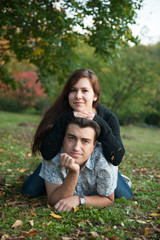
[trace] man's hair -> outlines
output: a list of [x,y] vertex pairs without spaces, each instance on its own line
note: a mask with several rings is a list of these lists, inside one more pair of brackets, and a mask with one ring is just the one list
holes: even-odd
[[67,128],[69,124],[75,124],[79,126],[81,128],[91,127],[92,128],[95,130],[95,137],[94,141],[96,141],[98,138],[100,134],[101,129],[100,128],[99,124],[93,120],[88,119],[86,118],[82,118],[76,117],[74,118],[68,122]]

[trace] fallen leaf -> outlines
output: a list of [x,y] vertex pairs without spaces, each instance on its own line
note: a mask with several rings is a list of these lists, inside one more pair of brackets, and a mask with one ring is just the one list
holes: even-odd
[[55,218],[59,218],[57,219],[62,218],[61,216],[56,214],[52,212],[51,211],[50,216],[51,216]]
[[96,238],[99,237],[98,233],[93,231],[91,232],[90,233],[92,238]]
[[140,207],[134,204],[133,205],[133,206],[139,209],[142,209]]
[[116,236],[112,236],[111,235],[110,240],[118,240],[120,238]]
[[47,222],[49,223],[42,223],[42,225],[49,226],[51,223],[51,221]]
[[136,221],[133,219],[128,219],[128,221],[132,222]]
[[26,172],[26,169],[22,168],[20,169],[18,168],[17,170],[22,173]]
[[36,229],[30,229],[29,232],[26,233],[27,235],[33,237],[31,236],[35,236],[40,232]]
[[34,222],[35,221],[31,220],[29,222],[31,226],[34,226]]
[[60,239],[65,240],[71,240],[71,238],[69,237],[63,237]]
[[33,202],[32,207],[41,206],[41,203],[37,202],[38,203],[34,203]]
[[139,223],[142,224],[146,224],[146,222],[142,220],[135,220]]
[[38,216],[33,212],[31,212],[32,215],[36,217]]
[[19,181],[15,183],[19,184],[23,184],[23,182],[21,181]]
[[154,231],[160,233],[160,228],[154,227],[153,226]]
[[151,213],[150,216],[155,217],[156,217],[160,216],[160,213]]
[[12,228],[16,228],[20,226],[22,226],[23,222],[20,220],[16,220],[16,221],[12,226]]
[[149,234],[149,232],[150,228],[146,227],[144,231],[144,233],[147,237]]
[[87,223],[83,220],[79,222],[78,225],[80,227],[84,225],[85,224]]
[[111,227],[109,227],[104,230],[106,232],[107,232],[111,230]]
[[75,213],[76,212],[80,209],[77,207],[73,207]]
[[5,162],[0,165],[4,166],[8,163]]
[[1,240],[7,240],[12,238],[8,235],[8,234],[4,234],[1,238]]

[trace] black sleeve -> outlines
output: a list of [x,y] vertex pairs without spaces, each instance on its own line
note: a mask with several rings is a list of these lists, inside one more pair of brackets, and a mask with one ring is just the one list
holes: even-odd
[[71,111],[64,114],[59,118],[50,131],[45,137],[41,144],[40,149],[42,156],[45,160],[50,160],[57,155],[60,150],[65,133],[66,128],[68,121],[70,121],[73,117],[74,119],[74,115],[72,111]]
[[115,166],[119,165],[121,162],[125,152],[125,150],[121,139],[120,132],[119,122],[116,116],[113,114],[110,118],[108,122],[108,123],[101,117],[99,115],[95,115],[94,119],[93,120],[97,122],[100,126],[101,128],[101,132],[99,137],[98,140],[102,145],[103,153],[106,159]]

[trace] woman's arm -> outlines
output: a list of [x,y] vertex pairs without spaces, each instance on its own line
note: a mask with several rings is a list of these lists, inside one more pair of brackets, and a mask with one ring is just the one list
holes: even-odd
[[103,153],[106,159],[110,162],[115,166],[119,165],[121,162],[124,155],[125,151],[121,138],[120,134],[120,130],[119,123],[117,117],[113,114],[108,121],[108,122],[104,119],[98,115],[95,115],[94,119],[93,120],[97,122],[100,125],[101,129],[101,133],[98,140],[102,145]]
[[40,153],[41,151],[42,157],[46,160],[50,160],[58,154],[62,145],[62,143],[65,133],[65,131],[68,121],[70,121],[74,116],[72,111],[65,113],[59,118],[50,131],[45,137],[41,144],[40,149]]

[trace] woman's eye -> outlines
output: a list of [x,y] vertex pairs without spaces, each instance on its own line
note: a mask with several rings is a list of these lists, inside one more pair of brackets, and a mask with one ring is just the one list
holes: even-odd
[[75,92],[76,90],[75,89],[71,89],[70,92]]
[[84,89],[83,92],[88,92],[88,90]]

